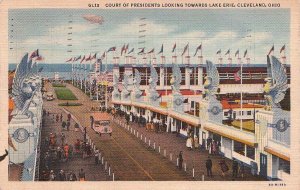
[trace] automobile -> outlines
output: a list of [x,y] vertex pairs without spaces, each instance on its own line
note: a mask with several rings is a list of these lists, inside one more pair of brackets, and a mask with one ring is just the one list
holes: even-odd
[[52,93],[47,93],[46,98],[47,101],[51,101],[54,100],[54,97]]
[[109,114],[104,112],[94,112],[96,113],[92,113],[91,117],[92,123],[92,128],[95,132],[101,136],[103,134],[109,134],[111,137],[112,135],[111,118]]

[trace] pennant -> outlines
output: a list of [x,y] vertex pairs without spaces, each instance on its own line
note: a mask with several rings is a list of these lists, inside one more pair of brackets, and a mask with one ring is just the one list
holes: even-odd
[[247,53],[247,48],[244,53],[244,59],[246,57]]
[[125,48],[125,53],[127,53],[129,46],[129,44],[127,44]]
[[154,48],[148,52],[148,54],[153,53],[154,53]]
[[71,62],[73,58],[71,58],[67,60],[66,63],[70,62],[70,60]]
[[121,49],[121,57],[123,53],[124,52],[126,51],[126,47],[125,44],[124,44]]
[[176,42],[173,46],[172,53],[174,53],[176,49]]
[[274,45],[273,45],[268,54],[268,57],[274,50]]
[[164,53],[163,52],[163,44],[162,44],[160,52],[158,54]]
[[114,51],[116,51],[116,47],[114,47],[116,46],[109,48],[107,52]]
[[220,49],[215,53],[217,54],[221,54],[221,49]]
[[241,80],[241,71],[240,70],[238,71],[235,73],[234,72],[234,77],[235,81],[237,81]]
[[85,59],[85,55],[84,55],[80,62],[81,64]]
[[105,52],[104,50],[104,52],[100,58],[102,61],[104,59],[106,55]]
[[95,53],[91,59],[91,60],[96,59],[97,53]]
[[38,49],[33,52],[32,53],[30,56],[30,59],[32,59],[39,56],[39,50]]
[[88,58],[87,57],[85,61],[91,61],[91,53]]
[[239,50],[237,50],[235,54],[235,58],[238,54],[239,56]]
[[196,49],[196,51],[194,55],[194,57],[195,57],[199,49],[200,51],[202,48],[202,44],[200,44]]
[[185,54],[189,47],[189,42],[184,48],[182,55],[183,56]]
[[144,54],[144,52],[145,48],[142,48],[140,52],[137,54],[141,55],[139,54]]
[[226,55],[230,54],[230,49],[228,49],[228,51],[224,54]]
[[284,44],[280,50],[280,53],[285,50],[285,46]]
[[74,61],[77,61],[81,59],[81,55],[76,58],[75,59]]
[[133,52],[134,52],[134,48],[133,48],[127,53],[129,54]]

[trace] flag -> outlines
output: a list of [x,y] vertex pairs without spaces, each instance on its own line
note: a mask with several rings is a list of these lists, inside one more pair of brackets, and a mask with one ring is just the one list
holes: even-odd
[[80,62],[81,64],[85,59],[85,55],[84,55]]
[[75,59],[74,61],[77,61],[81,59],[81,55],[76,58]]
[[196,51],[194,55],[195,57],[196,55],[199,49],[200,51],[202,47],[202,44],[200,44],[196,49]]
[[269,56],[274,50],[274,45],[273,45],[268,54]]
[[129,46],[129,44],[127,44],[125,48],[125,53],[127,53]]
[[[36,61],[41,61],[45,59],[41,56],[38,56],[36,59]],[[72,59],[72,58],[71,57],[71,59]]]
[[217,54],[221,54],[221,49],[220,49],[215,53]]
[[134,48],[133,48],[127,53],[129,54],[133,52],[134,52]]
[[176,42],[173,46],[172,52],[173,54],[176,48]]
[[189,47],[189,42],[184,48],[182,55],[183,56],[185,54]]
[[44,69],[43,68],[44,67],[39,68],[38,72],[40,72]]
[[148,52],[148,54],[153,53],[154,53],[154,48]]
[[96,59],[97,53],[95,53],[91,59],[91,60]]
[[91,53],[88,58],[87,57],[85,61],[91,61]]
[[163,53],[163,44],[162,44],[160,52],[157,54]]
[[139,54],[144,54],[144,52],[145,48],[142,48],[140,52],[137,54],[141,55]]
[[285,46],[284,44],[280,50],[280,53],[285,50]]
[[105,51],[100,58],[102,61],[105,57]]
[[123,53],[124,52],[126,51],[126,47],[125,44],[124,44],[121,49],[121,57]]
[[230,54],[230,49],[228,49],[228,50],[225,54],[225,55]]
[[114,47],[116,46],[109,48],[107,52],[114,51],[116,51],[116,47]]
[[70,59],[65,62],[71,62],[73,58],[70,58]]
[[239,50],[237,50],[235,54],[235,58],[238,54],[239,56]]
[[30,59],[32,59],[39,56],[39,50],[38,49],[36,50],[35,51],[31,53]]
[[238,71],[235,73],[234,72],[234,77],[235,81],[239,81],[241,78],[241,71],[240,70]]
[[244,59],[246,57],[247,53],[247,48],[244,53]]

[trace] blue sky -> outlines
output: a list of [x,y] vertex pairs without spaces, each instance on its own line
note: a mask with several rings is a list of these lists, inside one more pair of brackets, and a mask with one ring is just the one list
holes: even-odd
[[[190,45],[190,54],[192,57],[197,46],[202,42],[204,59],[208,59],[213,61],[217,60],[216,52],[221,48],[223,58],[227,50],[231,48],[231,57],[238,48],[242,54],[247,48],[251,62],[258,63],[265,63],[266,59],[266,55],[273,44],[275,47],[275,55],[279,56],[279,49],[286,43],[286,54],[289,59],[290,21],[290,9],[198,9],[174,10],[158,9],[111,10],[105,9],[11,9],[9,12],[9,49],[9,63],[17,63],[25,52],[30,52],[38,48],[40,52],[45,58],[45,63],[62,63],[71,57],[97,52],[100,56],[104,51],[113,46],[117,46],[117,52],[119,52],[124,43],[129,43],[129,50],[134,46],[136,53],[138,46],[138,31],[142,28],[138,25],[145,23],[146,34],[145,41],[146,52],[154,48],[157,55],[163,42],[164,54],[169,62],[173,45],[176,41],[177,47],[177,55],[181,54],[184,47],[188,42]],[[104,21],[102,25],[96,24],[92,24],[81,17],[86,14],[95,14],[103,17]],[[143,17],[147,18],[143,22],[139,19]],[[72,48],[67,45],[72,43]],[[66,40],[71,37],[73,40]],[[66,52],[71,49],[73,52]],[[71,25],[73,29],[68,29]],[[72,31],[72,35],[67,34]],[[68,22],[72,19],[72,23]]]

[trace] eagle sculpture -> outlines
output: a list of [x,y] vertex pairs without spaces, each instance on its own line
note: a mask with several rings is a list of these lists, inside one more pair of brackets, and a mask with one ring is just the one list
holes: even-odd
[[212,63],[213,62],[207,60],[206,63],[206,69],[207,75],[205,78],[204,86],[205,92],[204,90],[205,98],[207,99],[212,98],[216,98],[215,94],[217,93],[219,84],[219,74],[216,65]]
[[267,110],[270,110],[274,108],[279,108],[281,107],[279,103],[284,99],[286,92],[288,88],[287,80],[287,76],[285,68],[277,58],[273,56],[267,56],[267,64],[268,76],[265,80],[266,82],[264,86],[264,90],[267,107]]
[[180,86],[182,79],[181,71],[177,64],[173,64],[172,69],[172,73],[174,74],[172,74],[170,82],[172,90],[174,94],[180,92]]
[[151,76],[150,74],[149,85],[150,98],[154,101],[156,101],[159,97],[160,99],[160,95],[157,93],[156,88],[158,80],[158,75],[156,70],[153,66],[152,64],[150,67]]
[[14,110],[12,115],[28,115],[28,109],[32,100],[34,94],[37,89],[36,86],[29,77],[33,75],[32,62],[31,58],[28,62],[28,52],[22,59],[20,63],[18,64],[13,81],[12,90],[12,98],[16,106],[15,110]]
[[135,75],[133,83],[134,85],[135,90],[135,94],[136,98],[138,98],[142,96],[142,91],[140,89],[141,76],[139,71],[136,69],[135,70]]
[[124,73],[124,78],[122,83],[123,87],[122,93],[123,93],[125,97],[128,97],[129,96],[131,92],[128,90],[129,84],[129,78],[130,76]]

